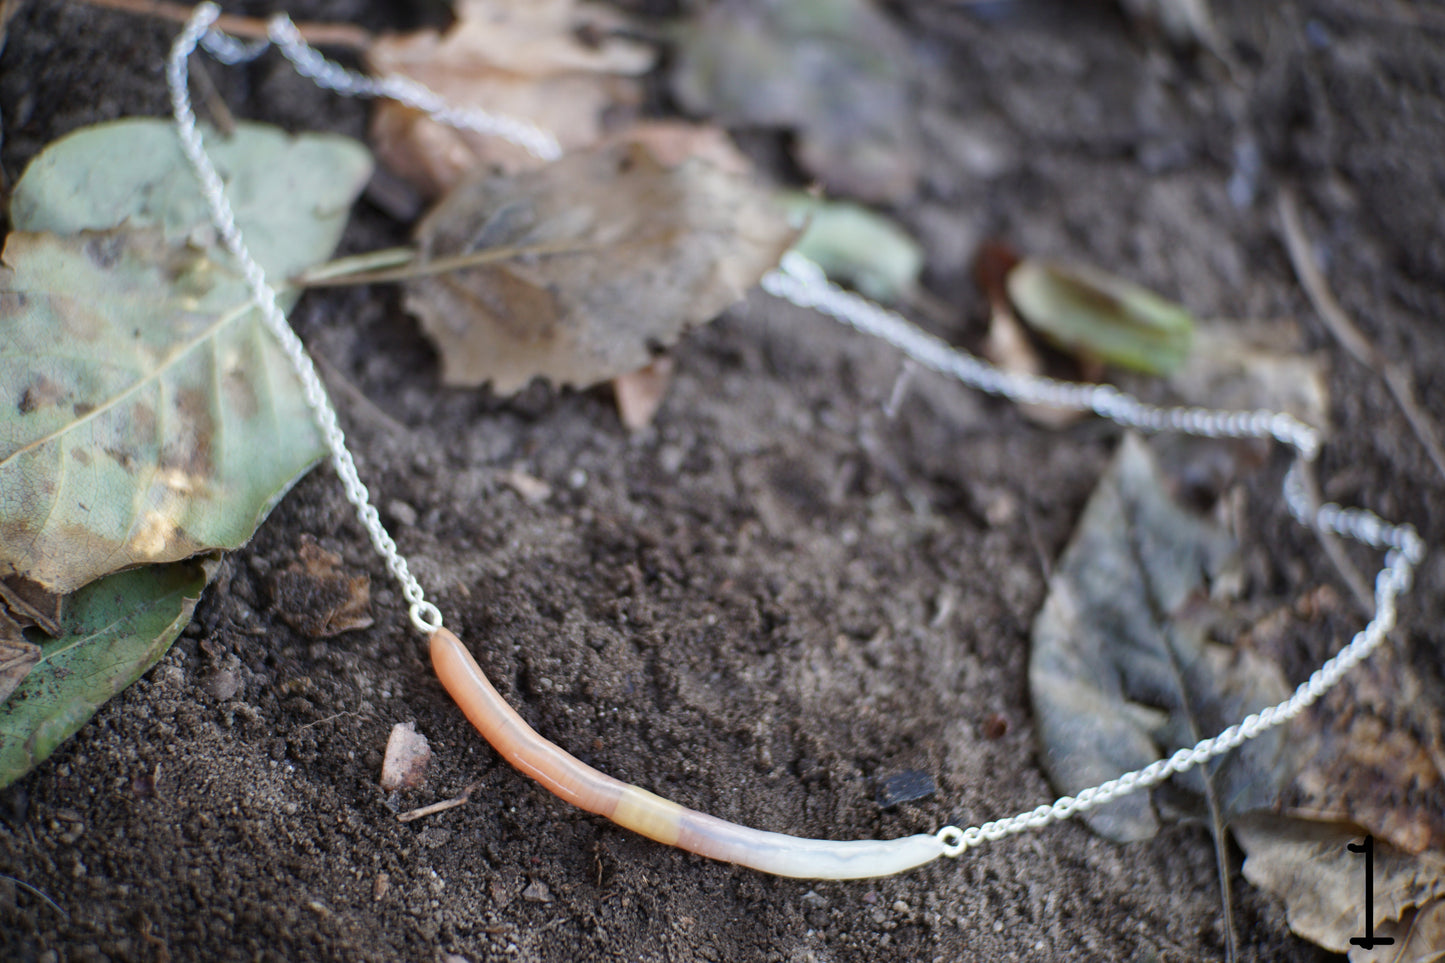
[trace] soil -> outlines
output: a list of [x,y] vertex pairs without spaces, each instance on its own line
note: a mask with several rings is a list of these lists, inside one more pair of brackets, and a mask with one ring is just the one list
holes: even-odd
[[[390,288],[308,295],[292,321],[324,360],[365,479],[424,585],[506,695],[539,730],[603,770],[725,819],[809,837],[889,837],[1013,814],[1055,796],[1040,766],[1025,681],[1029,630],[1056,559],[1120,433],[1104,423],[1045,431],[1012,408],[919,372],[893,415],[884,410],[901,366],[894,352],[759,293],[678,345],[676,381],[656,422],[636,435],[622,430],[608,394],[531,388],[512,400],[440,387],[436,359]],[[37,770],[0,796],[0,871],[44,891],[60,910],[0,879],[0,957],[16,961],[103,960],[1191,960],[1221,958],[1224,935],[1213,848],[1201,825],[1175,822],[1149,842],[1115,846],[1073,823],[1010,839],[892,879],[844,883],[783,880],[666,849],[568,807],[510,769],[468,728],[431,674],[423,646],[327,467],[301,480],[245,549],[231,555],[171,653]],[[1377,375],[1342,352],[1307,306],[1276,226],[1279,191],[1293,187],[1340,299],[1378,349],[1413,373],[1426,412],[1445,413],[1445,231],[1445,22],[1433,4],[1219,0],[1212,5],[1228,66],[1208,51],[1172,49],[1102,2],[915,3],[888,7],[913,46],[924,173],[917,196],[892,212],[927,245],[927,287],[952,310],[933,330],[976,350],[986,316],[967,264],[981,239],[1109,268],[1181,300],[1202,316],[1300,319],[1311,349],[1326,352],[1336,434],[1321,461],[1327,496],[1414,522],[1433,545],[1445,536],[1445,487]],[[6,183],[45,143],[86,123],[167,112],[161,65],[175,25],[56,0],[31,0],[11,23],[0,72]],[[1252,597],[1288,604],[1339,577],[1282,514],[1279,456],[1244,479]],[[270,56],[245,69],[208,68],[235,113],[290,128],[363,135],[368,107],[320,92]],[[372,581],[374,627],[319,641],[282,618],[310,605],[278,577],[310,535]],[[1422,568],[1393,644],[1438,699],[1445,626],[1445,565],[1438,553]],[[1290,934],[1282,905],[1240,878],[1231,865],[1243,959],[1314,961],[1329,955]],[[388,795],[377,778],[390,727],[412,720],[436,753],[423,786]],[[402,3],[287,3],[292,16],[394,29],[413,25]],[[404,242],[408,227],[363,199],[343,246],[350,252]],[[933,797],[883,809],[879,782],[909,769],[931,775]],[[1295,682],[1344,639],[1306,632]],[[468,804],[406,824],[395,817],[473,786]],[[531,502],[506,481],[511,471],[542,479],[551,497]],[[226,5],[264,16],[271,3]]]

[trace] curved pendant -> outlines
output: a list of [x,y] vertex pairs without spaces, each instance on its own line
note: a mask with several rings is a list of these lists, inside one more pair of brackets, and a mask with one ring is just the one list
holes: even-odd
[[885,876],[915,868],[943,855],[944,845],[935,835],[922,834],[891,840],[834,841],[810,839],[753,829],[701,813],[599,772],[539,735],[500,695],[456,635],[441,627],[429,636],[434,669],[446,689],[481,735],[513,766],[563,800],[656,841],[715,859],[727,861],[775,875],[800,878],[845,879]]

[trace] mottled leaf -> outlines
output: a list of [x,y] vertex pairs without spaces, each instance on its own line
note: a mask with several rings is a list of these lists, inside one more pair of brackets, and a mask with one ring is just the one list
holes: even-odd
[[14,232],[7,239],[0,276],[0,402],[0,572],[16,573],[63,594],[110,572],[136,565],[181,559],[211,548],[241,546],[294,480],[324,453],[294,372],[251,308],[245,283],[198,249],[165,244],[157,231],[122,230],[62,237]]
[[[179,147],[173,125],[167,119],[127,119],[83,128],[47,146],[31,163],[15,186],[9,206],[13,230],[67,234],[120,227],[160,227],[167,242],[216,247],[209,214],[195,177]],[[344,137],[326,134],[290,135],[275,127],[241,122],[231,137],[205,132],[206,147],[226,183],[228,198],[251,251],[274,284],[330,256],[341,236],[351,205],[371,174],[371,157],[361,145]]]
[[42,641],[41,660],[0,709],[0,786],[8,785],[48,757],[66,739],[77,731],[105,701],[124,689],[152,666],[166,651],[189,620],[195,604],[216,567],[215,555],[198,560],[148,567],[113,575],[87,586],[69,597],[60,636]]
[[683,107],[729,126],[781,128],[798,132],[798,160],[834,194],[875,202],[899,201],[914,193],[921,166],[908,68],[914,57],[901,33],[869,0],[797,0],[785,3],[708,5],[697,18],[678,27],[679,46],[671,86]]
[[476,386],[489,381],[496,392],[509,395],[539,375],[561,385],[588,386],[644,366],[688,328],[712,319],[773,267],[795,237],[785,217],[765,192],[748,181],[695,160],[667,170],[641,145],[622,145],[571,154],[548,166],[513,176],[476,176],[458,185],[419,226],[418,238],[425,261],[495,249],[514,252],[501,262],[418,278],[407,283],[405,302],[438,348],[447,384]]
[[1193,340],[1194,320],[1183,308],[1123,279],[1088,268],[1063,266],[1035,259],[1025,259],[1010,272],[1007,281],[1008,293],[1021,318],[1060,347],[1081,356],[1152,374],[1170,374],[1185,362]]
[[[250,306],[249,291],[226,257],[207,245],[214,240],[195,179],[181,158],[169,123],[128,121],[85,129],[55,143],[35,160],[15,190],[0,286],[0,577],[22,576],[60,595],[117,569],[243,544],[287,487],[323,453],[295,374]],[[337,137],[293,138],[269,128],[243,124],[234,137],[213,144],[250,247],[275,282],[326,257],[339,239],[348,207],[367,178],[370,160],[358,145]]]
[[21,626],[7,615],[4,609],[0,607],[0,704],[4,701],[26,676],[39,660],[41,652],[39,646],[26,640],[23,636]]
[[[1209,609],[1201,604],[1211,586],[1226,575],[1234,552],[1231,538],[1171,502],[1158,468],[1143,442],[1129,435],[1092,497],[1050,583],[1048,598],[1033,627],[1029,682],[1047,770],[1058,790],[1071,794],[1171,754],[1284,697],[1289,691],[1277,667],[1253,652],[1209,640]],[[1215,762],[1175,779],[1180,788],[1204,794],[1217,821],[1274,804],[1287,773],[1279,765],[1283,736],[1274,730]],[[1092,828],[1117,842],[1148,838],[1157,831],[1158,819],[1148,794],[1138,793],[1085,815]]]

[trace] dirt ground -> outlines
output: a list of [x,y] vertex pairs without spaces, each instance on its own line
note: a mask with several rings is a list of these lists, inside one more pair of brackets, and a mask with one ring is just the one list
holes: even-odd
[[[1100,423],[1043,431],[1008,406],[919,374],[892,419],[883,410],[901,364],[892,352],[760,293],[680,344],[675,385],[654,425],[629,437],[606,394],[529,389],[510,402],[439,386],[436,359],[390,288],[308,295],[292,321],[325,360],[364,476],[421,580],[505,694],[539,730],[601,769],[712,814],[768,829],[819,837],[888,837],[1009,815],[1055,796],[1040,768],[1025,679],[1028,633],[1056,559],[1120,433]],[[0,879],[0,957],[10,960],[719,960],[1195,960],[1221,957],[1223,934],[1212,847],[1204,827],[1174,824],[1151,842],[1119,847],[1069,823],[891,879],[841,883],[782,880],[665,849],[565,806],[499,762],[447,699],[328,467],[298,483],[246,549],[231,556],[173,651],[35,772],[0,796],[0,871],[44,890],[66,915]],[[1281,187],[1294,187],[1341,301],[1385,354],[1410,368],[1427,411],[1445,414],[1445,206],[1445,20],[1436,4],[1219,0],[1212,4],[1232,65],[1144,38],[1107,2],[908,3],[888,7],[914,47],[925,169],[918,197],[893,212],[927,245],[929,287],[956,315],[933,329],[967,348],[980,344],[984,312],[967,265],[982,238],[1106,267],[1181,299],[1203,317],[1300,318],[1312,348],[1327,352],[1337,436],[1322,457],[1327,496],[1415,522],[1432,545],[1445,533],[1445,488],[1377,376],[1340,351],[1309,309],[1280,242],[1275,204]],[[99,119],[167,113],[161,63],[175,26],[56,0],[31,0],[10,27],[0,73],[6,182],[49,140]],[[373,580],[375,627],[318,642],[279,617],[309,603],[285,595],[276,578],[309,534]],[[1338,578],[1280,508],[1280,456],[1246,480],[1253,597],[1287,602]],[[239,116],[362,137],[368,106],[321,93],[270,57],[251,68],[210,71]],[[1445,557],[1423,567],[1394,643],[1438,699],[1445,626]],[[1244,960],[1307,961],[1329,955],[1289,934],[1282,906],[1245,883],[1233,866]],[[436,750],[425,786],[389,797],[376,783],[388,731],[412,720]],[[350,20],[372,29],[409,26],[398,2],[288,3],[296,19]],[[343,246],[351,252],[403,242],[408,228],[363,199]],[[912,768],[938,781],[933,799],[881,808],[878,780]],[[470,804],[404,825],[396,813],[451,797],[476,782]],[[1295,682],[1344,639],[1305,631]],[[552,496],[531,503],[505,482],[511,470],[545,480]],[[265,15],[272,3],[226,5]]]

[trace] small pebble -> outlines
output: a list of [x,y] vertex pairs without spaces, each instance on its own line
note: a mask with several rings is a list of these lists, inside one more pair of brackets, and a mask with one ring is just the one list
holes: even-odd
[[386,507],[387,512],[399,527],[412,527],[416,525],[418,517],[417,510],[409,504],[398,499],[392,499],[387,502]]
[[210,695],[220,701],[225,701],[234,697],[240,689],[241,681],[238,673],[230,669],[222,668],[211,674],[204,685],[205,691]]
[[902,804],[931,798],[936,792],[936,784],[928,773],[917,770],[906,770],[880,780],[878,796],[880,806],[886,810]]
[[534,880],[523,890],[521,895],[523,899],[532,902],[547,903],[552,901],[550,890],[547,884],[539,880]]
[[424,736],[416,732],[414,722],[395,724],[390,734],[382,765],[380,784],[382,789],[389,792],[401,788],[415,788],[422,783],[431,755],[429,744]]

